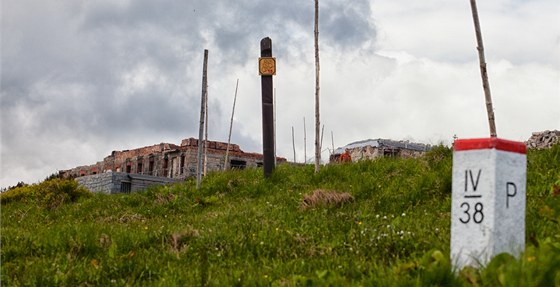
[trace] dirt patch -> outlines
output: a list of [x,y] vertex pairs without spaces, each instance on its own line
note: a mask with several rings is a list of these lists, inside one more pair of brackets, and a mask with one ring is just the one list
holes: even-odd
[[354,199],[351,194],[347,192],[342,192],[330,191],[318,189],[311,194],[306,194],[302,200],[299,208],[304,209],[312,208],[320,206],[341,206],[346,203],[354,201]]

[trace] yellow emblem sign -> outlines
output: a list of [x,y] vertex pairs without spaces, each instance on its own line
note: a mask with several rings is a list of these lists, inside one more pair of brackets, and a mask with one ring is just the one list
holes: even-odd
[[264,76],[271,76],[276,74],[276,58],[272,57],[263,57],[259,58],[259,75]]

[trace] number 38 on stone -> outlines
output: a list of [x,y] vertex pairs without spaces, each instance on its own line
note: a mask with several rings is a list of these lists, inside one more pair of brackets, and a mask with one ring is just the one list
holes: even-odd
[[463,216],[459,217],[459,219],[462,223],[466,224],[472,221],[473,222],[477,224],[479,224],[484,220],[483,205],[481,202],[477,202],[474,204],[474,208],[472,208],[470,203],[468,202],[463,202],[460,206],[463,212]]

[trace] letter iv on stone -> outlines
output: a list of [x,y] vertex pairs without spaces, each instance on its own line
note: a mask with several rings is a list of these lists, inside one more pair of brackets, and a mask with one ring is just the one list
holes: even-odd
[[459,271],[466,266],[480,267],[486,264],[496,255],[506,252],[516,256],[524,250],[525,240],[526,176],[526,147],[524,143],[505,140],[493,137],[477,139],[459,139],[454,142],[452,184],[451,231],[451,258],[453,266]]

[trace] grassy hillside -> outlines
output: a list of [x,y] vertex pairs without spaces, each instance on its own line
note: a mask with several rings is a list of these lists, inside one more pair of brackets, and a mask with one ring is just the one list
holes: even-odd
[[505,254],[497,257],[483,269],[468,268],[452,272],[449,259],[451,186],[451,150],[439,147],[422,159],[384,159],[324,167],[319,174],[314,174],[312,166],[279,166],[270,180],[263,179],[261,170],[234,171],[211,175],[205,178],[199,192],[192,181],[172,186],[153,188],[144,192],[126,195],[89,194],[71,182],[55,180],[2,193],[1,218],[1,278],[3,286],[120,286],[129,285],[152,286],[350,286],[354,285],[377,286],[560,286],[560,144],[552,149],[528,152],[526,251],[518,260]]

